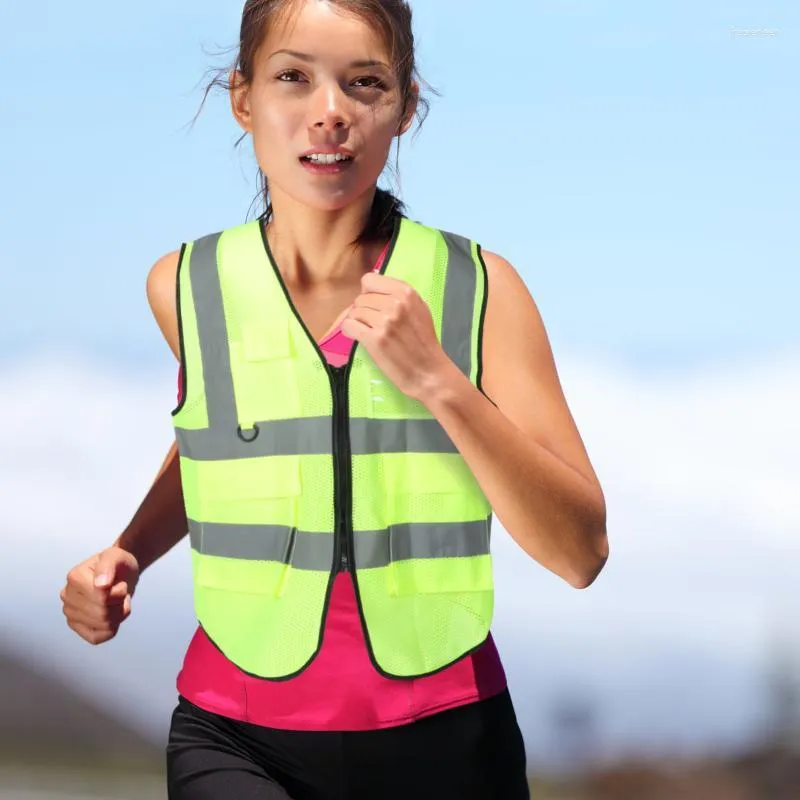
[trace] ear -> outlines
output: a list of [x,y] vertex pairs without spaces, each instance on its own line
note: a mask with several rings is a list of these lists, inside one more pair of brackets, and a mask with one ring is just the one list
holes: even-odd
[[232,70],[230,76],[230,97],[232,112],[234,117],[241,128],[247,133],[252,133],[252,122],[250,104],[250,86],[239,71]]
[[418,107],[420,95],[420,88],[417,81],[413,81],[410,88],[408,103],[399,127],[398,134],[400,136],[404,135],[410,128],[412,124]]

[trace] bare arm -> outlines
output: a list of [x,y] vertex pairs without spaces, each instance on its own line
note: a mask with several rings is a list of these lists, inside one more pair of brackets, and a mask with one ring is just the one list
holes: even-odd
[[[60,595],[68,626],[87,642],[97,646],[115,637],[122,622],[130,615],[132,599],[141,572],[165,554],[186,535],[188,527],[184,508],[177,447],[173,443],[145,499],[128,526],[112,545],[71,569]],[[174,252],[159,260],[148,275],[147,295],[156,320],[176,359],[180,359],[175,287],[179,253]]]
[[606,511],[603,493],[563,394],[550,346],[539,312],[522,279],[507,261],[490,253],[484,253],[489,279],[489,291],[484,332],[484,364],[483,389],[492,402],[481,394],[451,362],[426,391],[423,401],[435,415],[469,465],[506,530],[531,557],[578,589],[592,584],[607,560]]
[[182,540],[187,533],[188,525],[184,508],[177,447],[173,443],[154,482],[132,520],[113,545],[127,551],[135,557],[141,571],[145,570]]
[[[177,447],[173,442],[150,489],[130,523],[113,545],[132,554],[136,558],[141,572],[150,566],[185,537],[188,527],[184,506]],[[176,358],[180,359],[175,286],[179,256],[177,251],[165,256],[156,263],[149,273],[147,284],[147,296],[152,312],[165,339]]]

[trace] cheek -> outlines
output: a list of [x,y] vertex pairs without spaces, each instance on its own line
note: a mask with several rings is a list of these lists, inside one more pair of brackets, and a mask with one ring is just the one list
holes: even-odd
[[302,115],[285,106],[280,107],[274,103],[266,103],[253,113],[253,123],[252,140],[257,162],[263,173],[270,174],[280,174],[287,161],[288,155],[293,155],[298,146],[296,141],[298,125],[302,127]]
[[268,139],[272,144],[277,144],[283,141],[288,145],[288,139],[296,130],[302,118],[302,114],[292,112],[291,108],[281,107],[274,103],[267,103],[260,109],[258,114],[254,116],[254,133],[258,138]]
[[367,112],[363,119],[363,127],[365,135],[365,139],[369,144],[369,150],[377,156],[381,155],[385,158],[389,153],[394,139],[397,135],[399,130],[399,123],[395,108],[386,109],[376,109]]

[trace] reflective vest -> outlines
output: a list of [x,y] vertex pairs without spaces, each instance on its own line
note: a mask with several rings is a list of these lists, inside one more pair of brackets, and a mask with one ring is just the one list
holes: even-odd
[[[173,413],[192,554],[196,616],[210,638],[227,657],[245,672],[267,679],[283,679],[301,672],[319,651],[333,578],[343,569],[352,572],[367,644],[374,666],[385,676],[405,678],[431,674],[451,664],[486,641],[494,600],[490,547],[491,507],[463,458],[428,408],[399,391],[357,342],[346,367],[332,368],[300,318],[273,259],[262,225],[256,221],[184,245],[178,275],[178,305],[185,387],[183,401]],[[482,334],[488,280],[477,244],[399,217],[382,273],[410,284],[428,304],[443,350],[473,384],[480,387]]]

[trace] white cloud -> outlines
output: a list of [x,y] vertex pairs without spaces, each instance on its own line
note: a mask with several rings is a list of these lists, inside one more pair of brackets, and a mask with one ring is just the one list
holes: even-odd
[[[561,355],[559,365],[565,391],[607,495],[612,558],[597,584],[585,593],[574,591],[527,559],[497,525],[498,608],[496,630],[523,724],[537,754],[548,746],[548,705],[559,692],[582,686],[599,704],[603,737],[609,747],[647,742],[678,747],[693,743],[735,741],[756,724],[765,647],[796,614],[800,480],[800,354],[747,364],[729,363],[680,373],[638,374],[612,364]],[[104,697],[123,695],[125,709],[165,728],[179,662],[193,628],[188,560],[182,547],[147,574],[136,598],[134,617],[113,644],[95,650],[84,646],[64,627],[56,597],[67,568],[110,542],[137,507],[169,444],[175,375],[142,375],[102,368],[71,356],[44,357],[9,368],[0,379],[0,486],[0,534],[6,546],[0,585],[0,625],[34,653],[55,655],[57,664]]]

